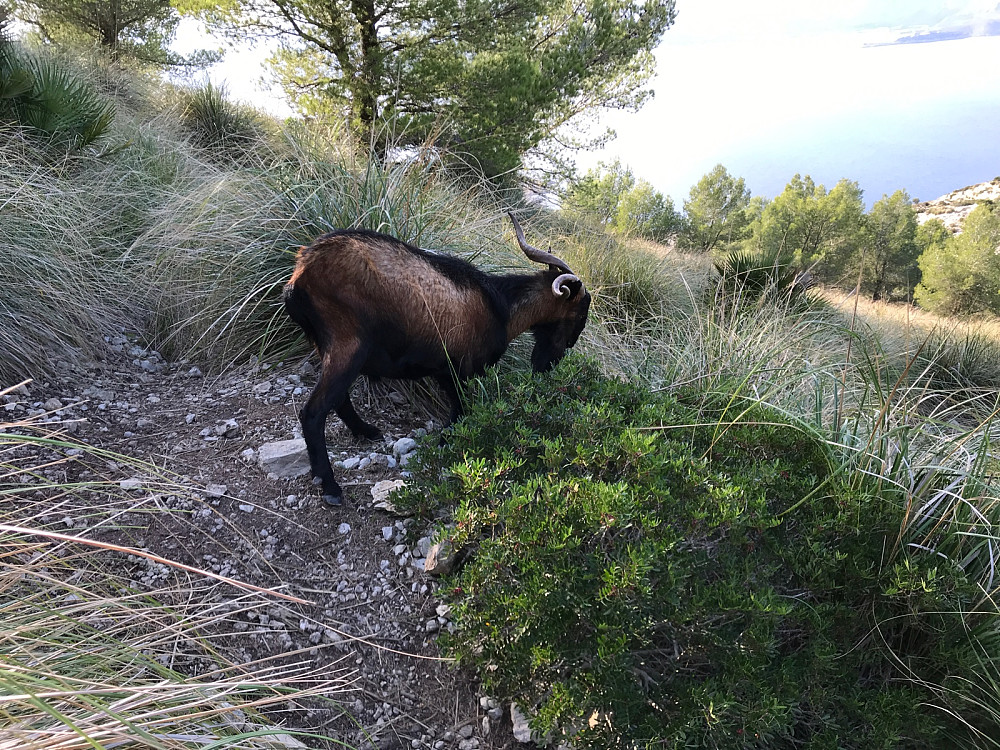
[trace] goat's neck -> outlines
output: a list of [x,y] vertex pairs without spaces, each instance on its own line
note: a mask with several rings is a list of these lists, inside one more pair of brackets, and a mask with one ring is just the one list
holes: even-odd
[[507,327],[507,341],[509,342],[546,318],[554,298],[549,283],[542,274],[533,274],[509,277],[508,298],[510,312]]

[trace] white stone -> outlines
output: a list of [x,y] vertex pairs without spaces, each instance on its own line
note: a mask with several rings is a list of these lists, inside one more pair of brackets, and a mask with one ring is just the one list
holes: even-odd
[[382,509],[391,512],[395,512],[395,507],[389,499],[390,492],[405,486],[405,482],[401,480],[384,480],[378,482],[372,487],[371,491],[374,507]]
[[413,438],[405,437],[397,440],[393,445],[393,454],[396,456],[402,456],[412,452],[417,446],[416,442]]
[[518,708],[516,704],[512,703],[510,707],[510,711],[513,728],[513,737],[519,742],[526,743],[531,742],[533,738],[533,734],[529,726],[528,717]]
[[304,439],[273,442],[262,445],[258,450],[258,463],[265,472],[276,475],[280,478],[293,478],[305,475],[310,472],[310,464]]
[[450,572],[454,566],[455,560],[455,555],[452,543],[448,539],[431,546],[426,556],[424,570],[431,575],[444,575]]

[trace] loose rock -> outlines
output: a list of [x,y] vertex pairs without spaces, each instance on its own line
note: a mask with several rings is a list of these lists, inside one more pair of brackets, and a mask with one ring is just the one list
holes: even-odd
[[398,457],[413,452],[417,447],[417,443],[413,438],[405,437],[396,441],[393,445],[393,454]]
[[378,482],[372,487],[371,491],[374,507],[385,510],[389,512],[395,512],[395,507],[389,499],[389,494],[393,491],[399,488],[404,487],[406,483],[402,480],[384,480]]
[[454,551],[452,543],[448,540],[431,545],[426,556],[424,570],[428,573],[436,576],[445,575],[451,572],[454,567],[456,557]]
[[264,444],[258,449],[257,456],[260,467],[267,473],[274,474],[280,478],[295,478],[307,474],[311,469],[304,439],[297,439]]

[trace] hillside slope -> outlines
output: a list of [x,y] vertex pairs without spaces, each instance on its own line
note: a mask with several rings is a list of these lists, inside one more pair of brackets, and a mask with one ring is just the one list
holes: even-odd
[[960,233],[965,219],[977,205],[985,201],[995,201],[1000,199],[1000,176],[991,181],[965,187],[951,192],[934,200],[916,203],[918,222],[922,224],[931,219],[939,219],[954,233]]

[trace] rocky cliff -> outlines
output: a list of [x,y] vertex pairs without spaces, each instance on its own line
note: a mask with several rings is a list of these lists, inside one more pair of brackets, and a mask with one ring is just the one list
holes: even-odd
[[917,218],[921,224],[931,219],[939,219],[954,233],[960,232],[965,219],[977,205],[983,202],[1000,200],[1000,176],[990,181],[962,188],[930,201],[916,203],[915,207],[918,213]]

